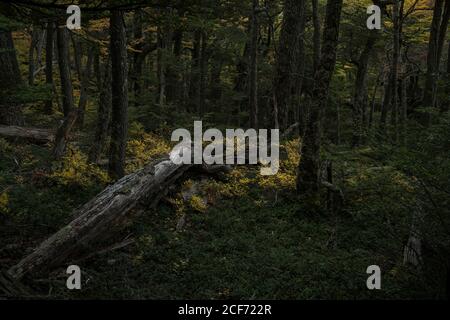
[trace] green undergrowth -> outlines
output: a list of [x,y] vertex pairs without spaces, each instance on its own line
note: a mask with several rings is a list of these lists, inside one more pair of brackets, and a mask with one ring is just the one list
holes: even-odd
[[[283,143],[280,173],[274,176],[261,176],[257,166],[241,166],[219,179],[192,176],[181,182],[156,209],[145,212],[116,239],[133,238],[135,242],[121,249],[108,251],[77,263],[83,271],[83,290],[69,292],[65,286],[65,269],[58,269],[47,279],[30,279],[32,286],[45,298],[59,298],[216,299],[358,299],[428,298],[436,296],[436,290],[414,270],[402,266],[403,247],[408,237],[411,215],[408,205],[414,201],[416,190],[410,178],[391,163],[379,161],[386,150],[373,147],[350,149],[344,146],[328,148],[323,156],[334,163],[334,183],[342,188],[345,196],[345,204],[341,212],[333,213],[323,209],[313,209],[295,195],[298,139]],[[0,250],[2,265],[12,265],[34,246],[68,222],[72,211],[90,199],[110,183],[104,169],[88,163],[85,149],[72,146],[64,159],[58,163],[51,163],[49,147],[12,143],[0,138],[0,216],[1,242],[4,246],[19,243],[21,248],[13,252]],[[135,123],[130,129],[127,171],[131,172],[151,159],[156,159],[169,150],[170,144],[154,134],[147,133]],[[368,265],[380,265],[382,272],[382,290],[369,291],[366,286]],[[195,188],[196,192],[188,199],[184,199],[182,191]]]

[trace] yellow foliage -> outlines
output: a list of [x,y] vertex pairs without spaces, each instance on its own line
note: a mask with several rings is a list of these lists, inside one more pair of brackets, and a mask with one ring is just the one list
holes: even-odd
[[4,192],[0,194],[0,213],[5,214],[9,212],[9,208],[8,206],[9,202],[9,198],[7,193],[5,192]]
[[85,186],[100,182],[106,184],[109,180],[107,173],[103,170],[88,162],[87,156],[77,149],[74,149],[63,158],[60,168],[54,171],[51,177],[56,179],[60,183],[64,185],[75,184]]
[[127,165],[127,171],[132,172],[140,168],[150,161],[166,155],[170,152],[171,149],[169,143],[157,135],[145,132],[141,125],[133,123],[130,129],[130,139],[127,145],[127,159],[132,159]]
[[200,197],[196,195],[193,195],[190,200],[190,204],[193,209],[199,212],[203,212],[202,213],[206,212],[207,208],[207,206],[204,200]]

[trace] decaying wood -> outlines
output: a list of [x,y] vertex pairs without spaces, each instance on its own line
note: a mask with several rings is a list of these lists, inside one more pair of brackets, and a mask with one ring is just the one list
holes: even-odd
[[54,141],[55,136],[53,131],[47,129],[31,128],[22,127],[16,126],[8,126],[0,125],[0,135],[8,137],[17,137],[45,143]]
[[148,165],[138,171],[124,177],[108,187],[94,198],[73,213],[75,219],[45,241],[32,253],[26,257],[8,271],[11,276],[16,279],[22,278],[25,274],[43,270],[49,270],[65,261],[75,259],[92,250],[96,245],[112,237],[126,222],[140,213],[143,206],[147,208],[154,207],[165,194],[168,188],[187,171],[196,165],[176,165],[168,158],[164,158]]

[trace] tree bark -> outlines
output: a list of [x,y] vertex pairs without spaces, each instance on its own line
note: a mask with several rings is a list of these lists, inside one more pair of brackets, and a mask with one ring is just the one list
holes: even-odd
[[276,74],[274,78],[274,87],[277,111],[281,118],[277,121],[281,125],[281,129],[286,129],[289,125],[289,112],[292,108],[293,96],[299,94],[298,90],[294,90],[297,84],[301,81],[301,77],[296,76],[299,70],[298,65],[300,61],[299,57],[300,53],[301,42],[303,41],[305,0],[286,0],[284,3],[282,28],[281,29],[276,66]]
[[323,33],[321,60],[317,71],[314,77],[314,85],[310,112],[303,140],[301,144],[301,159],[298,170],[297,183],[297,192],[300,194],[306,194],[317,195],[321,184],[320,165],[320,152],[322,131],[321,124],[323,113],[327,105],[328,92],[336,61],[336,55],[339,33],[339,29],[342,5],[343,0],[328,0],[326,10],[325,25]]
[[65,152],[68,139],[70,133],[72,129],[75,124],[77,117],[77,110],[72,109],[67,116],[66,116],[57,130],[55,140],[55,145],[53,151],[53,156],[55,160],[60,160],[63,156]]
[[127,53],[126,33],[124,21],[124,15],[123,11],[117,10],[112,10],[110,21],[110,51],[112,67],[112,107],[111,138],[109,154],[109,173],[112,178],[116,179],[122,177],[125,172],[125,158],[127,137],[128,117],[127,111],[128,107],[127,76],[128,71]]
[[53,131],[45,129],[34,128],[30,128],[14,126],[8,126],[0,125],[0,135],[8,137],[18,137],[28,139],[34,141],[40,142],[42,143],[53,142],[55,136]]
[[[46,63],[45,61],[46,66],[45,71],[46,83],[53,92],[53,61],[54,39],[54,23],[50,19],[47,23],[46,34]],[[45,102],[45,110],[48,115],[53,114],[53,102],[52,97]]]
[[357,62],[357,72],[355,80],[355,88],[352,109],[353,107],[353,132],[352,145],[355,147],[361,145],[363,142],[365,134],[366,122],[366,113],[368,100],[367,83],[367,74],[370,55],[377,39],[378,34],[376,31],[372,31],[368,38]]
[[320,19],[318,9],[318,0],[312,0],[312,4],[313,24],[314,28],[313,35],[313,72],[314,74],[316,70],[317,71],[320,60],[320,38],[321,32]]
[[109,58],[105,65],[104,70],[104,79],[99,87],[100,94],[99,95],[98,104],[97,121],[95,134],[92,146],[89,154],[89,158],[90,162],[97,163],[99,162],[101,155],[104,150],[108,134],[108,128],[110,123],[111,113],[111,67]]
[[64,119],[58,128],[55,139],[55,143],[53,151],[53,155],[56,160],[59,160],[64,154],[66,147],[67,139],[76,120],[77,113],[74,108],[73,91],[70,73],[68,39],[68,31],[66,26],[59,26],[57,32],[58,60],[61,83],[61,87],[63,99],[63,105]]
[[68,41],[69,40],[68,33],[66,26],[59,26],[57,29],[58,60],[59,70],[60,71],[61,89],[63,104],[63,113],[66,118],[74,108],[73,91],[72,83],[71,79]]
[[[439,69],[438,49],[439,45],[439,31],[442,19],[442,15],[444,0],[436,0],[434,6],[432,23],[431,24],[430,36],[428,45],[427,66],[425,89],[422,104],[423,108],[432,108],[436,106],[436,101],[437,85]],[[429,126],[431,119],[430,114],[427,112],[420,118],[422,125]]]
[[30,86],[34,85],[35,71],[35,53],[40,36],[40,29],[36,23],[32,27],[31,36],[31,40],[29,49],[28,60],[28,83]]
[[253,0],[252,3],[251,18],[250,41],[250,56],[249,63],[249,89],[249,103],[250,119],[249,124],[251,128],[258,129],[258,85],[257,81],[258,77],[258,35],[259,31],[258,12],[259,0]]
[[0,124],[11,125],[22,125],[22,115],[21,106],[7,98],[8,96],[7,92],[12,92],[19,87],[22,83],[16,52],[13,41],[11,31],[9,30],[0,29],[0,90],[3,94],[0,98]]
[[80,95],[78,108],[77,123],[78,127],[83,127],[84,123],[84,117],[89,95],[89,85],[91,76],[92,66],[94,58],[95,48],[91,47],[88,52],[87,62],[83,71],[80,91]]

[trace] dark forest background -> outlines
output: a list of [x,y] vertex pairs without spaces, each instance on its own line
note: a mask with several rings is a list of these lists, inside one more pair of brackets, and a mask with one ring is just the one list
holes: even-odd
[[[46,298],[229,299],[448,299],[450,263],[450,97],[450,40],[448,31],[450,0],[259,0],[77,1],[81,9],[81,29],[66,29],[67,8],[73,1],[0,1],[0,297]],[[194,120],[202,120],[205,128],[280,128],[280,171],[274,176],[261,176],[256,165],[175,165],[166,158],[174,144],[170,139],[173,129],[193,127]],[[66,290],[66,268],[73,263],[82,269],[82,290]],[[382,30],[368,30],[366,8],[374,3],[381,8]],[[382,290],[368,290],[366,268],[378,264],[382,272]]]

